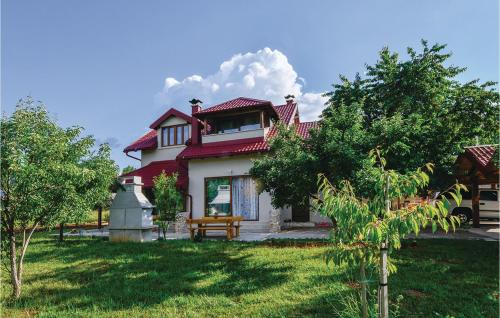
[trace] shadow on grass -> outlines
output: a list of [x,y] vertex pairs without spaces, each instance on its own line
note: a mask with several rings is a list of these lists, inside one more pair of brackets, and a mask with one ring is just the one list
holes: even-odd
[[196,296],[213,297],[222,296],[235,297],[280,285],[286,281],[290,270],[289,266],[268,262],[264,259],[254,257],[249,253],[245,253],[245,249],[254,245],[241,243],[208,241],[197,244],[187,241],[140,243],[112,243],[99,240],[68,240],[62,243],[46,240],[34,241],[26,258],[26,269],[37,263],[55,262],[54,268],[37,274],[26,275],[24,284],[36,286],[14,303],[6,304],[10,308],[37,307],[49,304],[57,308],[92,308],[109,310],[151,306],[179,296]]

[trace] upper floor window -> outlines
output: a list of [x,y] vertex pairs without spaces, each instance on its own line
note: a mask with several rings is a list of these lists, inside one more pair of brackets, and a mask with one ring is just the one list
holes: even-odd
[[211,129],[206,133],[211,134],[215,134],[236,132],[243,131],[253,130],[262,128],[260,113],[251,113],[243,115],[230,116],[218,118],[214,118],[208,121]]
[[186,123],[182,125],[178,125],[165,127],[162,127],[161,134],[161,143],[162,147],[178,145],[184,145],[189,137],[189,127]]

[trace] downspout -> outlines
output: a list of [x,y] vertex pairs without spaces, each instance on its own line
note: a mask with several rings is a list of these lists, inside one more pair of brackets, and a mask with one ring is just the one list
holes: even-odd
[[186,194],[186,197],[190,198],[189,199],[189,219],[192,219],[192,195],[188,194]]
[[141,161],[141,159],[133,156],[128,154],[130,153],[127,151],[125,152],[124,152],[126,156],[130,157],[131,158],[136,160]]

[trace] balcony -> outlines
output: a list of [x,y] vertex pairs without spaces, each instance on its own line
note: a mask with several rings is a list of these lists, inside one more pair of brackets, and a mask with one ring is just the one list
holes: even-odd
[[248,113],[240,114],[229,116],[221,116],[209,118],[206,119],[206,128],[203,132],[202,137],[202,143],[207,143],[243,139],[260,137],[264,137],[267,133],[271,125],[271,122],[269,116],[263,112],[250,112]]

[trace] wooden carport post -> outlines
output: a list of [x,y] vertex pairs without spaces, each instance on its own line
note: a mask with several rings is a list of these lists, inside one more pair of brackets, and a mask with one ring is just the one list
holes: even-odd
[[472,211],[473,227],[475,228],[479,228],[480,226],[479,211],[479,203],[480,199],[479,190],[479,184],[478,180],[476,176],[474,176],[471,180],[471,185],[472,207]]

